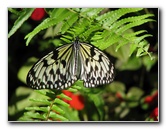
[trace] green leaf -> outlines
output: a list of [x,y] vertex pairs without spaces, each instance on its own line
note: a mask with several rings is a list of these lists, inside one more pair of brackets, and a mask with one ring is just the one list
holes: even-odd
[[71,92],[73,92],[73,93],[78,91],[76,88],[75,90],[73,85],[72,87],[74,88],[69,87],[71,88],[67,89]]
[[99,119],[101,122],[104,118],[104,101],[102,97],[102,95],[101,97],[98,93],[98,95],[94,94],[89,94],[88,96],[94,103],[96,107],[99,114]]
[[71,98],[62,93],[59,95],[61,99],[72,100]]
[[49,107],[37,107],[33,106],[35,107],[27,107],[24,109],[29,110],[34,110],[39,111],[48,112],[49,111]]
[[48,18],[46,19],[33,30],[33,31],[26,35],[24,39],[27,39],[26,43],[27,47],[29,43],[32,38],[38,33],[42,30],[43,30],[56,24],[57,24],[57,19],[53,18],[54,19],[50,18]]
[[50,102],[46,99],[38,99],[30,98],[32,99],[28,99],[33,102],[38,102],[43,104],[50,105],[52,103]]
[[[53,13],[52,11],[51,17],[46,19],[41,23],[31,32],[25,36],[25,39],[27,39],[26,44],[27,45],[28,45],[32,38],[38,33],[42,30],[46,29],[50,27],[58,24],[63,24],[61,23],[66,24],[68,24],[63,21],[67,18],[66,17],[73,15],[74,17],[73,13],[66,9],[54,9]],[[72,21],[70,18],[70,23],[74,22],[75,19],[76,21],[76,19],[75,17]],[[64,28],[63,31],[65,31]],[[59,17],[57,16],[60,15]],[[72,16],[71,18],[73,18]]]
[[120,28],[116,30],[116,33],[122,33],[129,29],[143,24],[150,21],[155,21],[151,19],[143,19],[145,20],[134,21],[130,23],[127,24],[127,25],[120,27],[118,27]]
[[78,14],[74,13],[73,14],[72,13],[66,22],[68,24],[64,24],[61,29],[61,33],[63,34],[75,23],[78,19]]
[[154,65],[157,61],[158,59],[157,55],[153,55],[153,60],[150,60],[152,59],[148,57],[150,56],[144,56],[143,59],[143,63],[145,66],[147,71],[151,71],[150,70]]
[[129,108],[125,108],[125,110],[124,108],[120,114],[120,118],[124,118],[130,111],[130,109]]
[[8,12],[9,11],[14,14],[17,15],[19,15],[21,13],[15,9],[11,8],[8,8]]
[[70,121],[80,121],[79,115],[79,111],[76,110],[70,107],[67,107],[60,105],[60,108],[64,111],[66,112],[62,115]]
[[47,94],[47,92],[52,92],[50,90],[46,89],[43,89],[39,90],[33,90],[36,92],[42,95],[46,96]]
[[120,118],[124,118],[130,111],[129,107],[128,107],[126,102],[121,102],[119,106],[115,108],[116,115],[117,114],[118,114]]
[[57,18],[63,15],[64,12],[68,10],[65,8],[56,8],[54,9],[50,12],[50,17],[55,18]]
[[28,73],[32,66],[32,64],[34,64],[37,60],[38,59],[34,57],[30,57],[32,58],[29,58],[27,62],[25,62],[25,63],[19,70],[17,75],[18,79],[26,84],[26,78]]
[[37,96],[36,94],[32,94],[32,92],[33,90],[29,88],[25,87],[18,87],[12,95],[10,102],[9,100],[9,105],[8,110],[9,116],[13,116],[11,115],[16,114],[21,111],[25,109],[26,106],[29,106],[33,103],[29,102],[28,104],[29,97],[33,97]]
[[[59,8],[61,9],[55,9],[49,10],[49,12],[50,18],[45,19],[42,23],[37,26],[34,30],[27,35],[26,35],[25,39],[27,39],[26,44],[27,45],[28,45],[30,41],[35,35],[41,31],[41,30],[46,29],[52,26],[55,26],[55,31],[53,36],[56,35],[61,34],[65,34],[67,38],[68,37],[75,37],[82,34],[86,37],[83,39],[88,39],[89,37],[93,37],[92,40],[93,38],[92,44],[93,44],[103,50],[107,48],[111,45],[116,44],[115,50],[117,51],[123,46],[127,44],[130,48],[127,54],[125,53],[126,56],[131,56],[131,54],[138,49],[137,56],[147,55],[147,53],[150,57],[152,55],[147,51],[146,50],[146,46],[141,47],[139,44],[142,41],[147,37],[152,36],[148,34],[143,34],[144,31],[133,32],[133,31],[128,34],[128,31],[132,29],[133,27],[142,25],[143,24],[147,22],[154,21],[150,17],[154,16],[151,14],[145,14],[137,16],[132,16],[124,18],[120,18],[123,16],[129,13],[137,12],[143,9],[139,8],[126,8],[118,9],[113,11],[109,11],[105,13],[99,15],[97,14],[104,10],[104,9],[100,8],[94,9],[96,8],[71,9],[63,9]],[[63,37],[64,42],[66,39],[69,44],[71,41],[64,38]],[[99,22],[96,23],[93,19],[97,19]],[[99,36],[98,32],[102,32]],[[81,16],[80,20],[78,17]],[[141,34],[143,35],[139,36],[137,36]],[[97,37],[99,38],[94,38]]]
[[[129,42],[129,39],[132,43],[133,44],[137,44],[137,48],[139,45],[138,44],[147,37],[153,36],[149,34],[145,34],[142,36],[140,36],[136,38],[137,37],[130,37],[132,36],[128,37],[124,36],[127,40],[128,38],[128,40],[124,41],[121,43],[116,47],[116,51],[121,47],[128,43]],[[131,50],[130,51],[131,53]]]
[[27,9],[23,9],[23,10],[20,14],[17,20],[15,21],[13,26],[8,35],[8,38],[10,38],[21,26],[31,15],[34,10],[33,8],[25,8]]
[[50,112],[49,117],[55,119],[64,121],[68,121],[69,120],[64,117],[54,112]]
[[115,65],[117,69],[122,70],[135,70],[139,69],[142,65],[142,60],[141,62],[140,58],[132,57],[130,58],[126,61],[124,62],[120,60],[117,61]]
[[65,114],[65,111],[61,109],[61,108],[55,105],[52,106],[52,110],[53,110],[57,112],[62,115]]
[[45,117],[43,117],[45,116],[38,113],[29,112],[25,112],[24,114],[29,117],[34,118],[36,118],[44,120],[47,118]]
[[19,80],[25,83],[26,85],[26,78],[28,73],[31,68],[30,66],[25,66],[25,65],[21,67],[18,72],[18,76],[17,74]]
[[105,50],[107,51],[106,52],[111,54],[109,55],[112,55],[117,58],[121,61],[124,62],[128,61],[129,57],[129,44],[127,44],[119,48],[117,52],[116,50],[116,46],[118,45],[115,44],[113,45]]
[[[60,97],[68,99],[71,99],[67,96],[66,96],[63,94],[62,93],[59,95],[60,91],[59,92],[52,90],[44,89],[42,90],[35,90],[38,94],[39,92],[40,97],[32,98],[29,99],[30,101],[36,103],[34,104],[43,105],[41,106],[26,107],[25,109],[29,111],[27,114],[25,112],[24,116],[21,117],[20,120],[33,120],[35,117],[35,120],[50,120],[50,118],[54,118],[51,120],[67,120],[66,118],[61,115],[63,115],[65,114],[64,110],[53,103],[59,104],[57,105],[62,106],[70,106],[65,102],[57,98],[54,97],[56,96],[60,96]],[[53,112],[57,112],[55,114],[49,113],[53,111]],[[53,98],[48,98],[52,96]],[[55,100],[53,100],[54,98],[55,98]],[[34,117],[33,115],[34,113]],[[56,114],[57,113],[59,114]]]
[[80,11],[82,16],[83,15],[86,17],[87,16],[91,18],[96,17],[98,14],[99,13],[104,9],[102,8],[82,8]]
[[134,86],[130,88],[127,94],[127,98],[130,100],[134,101],[138,101],[144,93],[143,90],[137,87],[134,87]]
[[120,92],[125,92],[126,89],[124,83],[118,82],[119,81],[115,81],[113,82],[109,85],[110,86],[106,88],[107,90],[113,92],[113,93]]
[[60,99],[58,98],[57,97],[54,101],[54,103],[56,103],[64,106],[69,107],[69,104],[68,104]]
[[[138,18],[140,22],[141,21],[152,16],[155,16],[152,14],[146,14],[144,15],[137,16],[133,16],[125,18],[124,18],[116,22],[112,25],[111,24],[110,28],[112,31],[116,31],[117,34],[118,30],[117,32],[118,28],[124,27],[130,23],[133,23],[138,22]],[[147,21],[145,22],[144,20],[144,23],[149,22]],[[136,23],[135,25],[137,25]]]
[[[135,12],[142,10],[141,8],[122,8],[114,11],[112,11],[108,13],[106,13],[98,17],[97,20],[99,20],[99,22],[106,21],[108,21],[108,25],[109,23],[110,25],[118,20],[119,18],[128,13]],[[107,23],[105,23],[104,26],[107,26]]]
[[39,103],[35,103],[34,105],[34,102],[28,100],[31,98],[41,98],[45,99],[49,97],[46,96],[43,96],[33,91],[35,90],[32,89],[24,86],[20,87],[22,86],[18,87],[12,95],[11,100],[9,102],[8,113],[9,111],[9,116],[11,116],[11,117],[15,114],[19,114],[19,112],[23,112],[25,109],[25,108],[33,105],[34,106],[39,106]]

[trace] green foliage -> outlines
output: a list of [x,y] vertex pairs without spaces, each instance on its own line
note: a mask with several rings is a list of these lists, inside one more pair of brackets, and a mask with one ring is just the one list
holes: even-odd
[[[48,98],[40,98],[40,97],[36,99],[28,99],[32,102],[36,103],[40,103],[41,106],[40,107],[38,106],[27,107],[24,109],[28,111],[23,114],[25,115],[18,120],[30,121],[33,120],[50,121],[58,121],[56,120],[64,121],[68,121],[68,119],[63,116],[66,113],[58,106],[60,105],[64,107],[69,107],[69,104],[68,104],[61,100],[62,99],[72,100],[71,99],[71,98],[67,96],[62,93],[58,93],[59,92],[52,90],[38,90],[34,91],[44,96],[48,96]],[[58,95],[61,99],[58,98],[57,95],[58,94]]]
[[[116,58],[115,67],[119,72],[127,70],[133,71],[145,67],[146,71],[150,71],[157,61],[157,55],[153,53],[149,52],[150,43],[145,38],[153,36],[147,33],[147,30],[141,29],[135,31],[135,28],[147,23],[154,22],[153,18],[154,14],[142,14],[143,8],[124,8],[111,10],[102,8],[50,8],[44,10],[48,13],[43,21],[38,22],[38,25],[30,32],[26,32],[26,36],[24,38],[28,47],[33,44],[37,36],[44,35],[44,41],[37,43],[41,52],[50,47],[49,45],[59,46],[63,44],[62,40],[69,44],[77,37],[79,37],[81,41],[88,42],[102,50],[106,50],[106,52]],[[85,107],[82,111],[78,111],[70,107],[70,104],[63,100],[72,100],[71,96],[68,96],[60,91],[50,90],[34,90],[23,87],[18,87],[11,98],[12,98],[9,103],[9,116],[14,117],[14,114],[18,114],[16,120],[25,121],[70,121],[91,120],[96,121],[109,120],[123,120],[128,116],[132,116],[131,111],[135,108],[141,107],[143,110],[147,110],[148,106],[144,102],[142,98],[145,94],[142,88],[134,85],[129,88],[123,83],[119,81],[115,81],[111,84],[105,87],[103,86],[98,88],[90,89],[84,87],[82,81],[78,81],[68,90],[73,93],[80,93],[85,98]],[[10,8],[8,10],[13,14],[17,16],[14,23],[9,32],[8,38],[12,37],[19,29],[24,26],[31,15],[34,9],[23,9],[20,11]],[[19,69],[17,75],[18,79],[24,84],[26,83],[26,77],[28,72],[37,59],[31,56]],[[116,93],[120,93],[121,97],[117,98]],[[112,115],[114,111],[116,115]],[[137,85],[141,85],[141,83]]]
[[[134,51],[137,51],[137,57],[145,55],[149,55],[151,59],[153,59],[152,55],[148,51],[149,45],[146,41],[145,38],[151,36],[150,34],[145,34],[146,30],[141,30],[134,32],[129,32],[129,30],[135,27],[154,20],[150,18],[154,15],[152,14],[146,14],[137,16],[133,16],[125,18],[120,18],[123,16],[129,13],[139,12],[139,11],[143,9],[135,8],[124,8],[109,12],[102,14],[99,13],[104,9],[99,8],[95,8],[71,9],[63,8],[65,9],[59,9],[55,8],[57,9],[52,9],[48,10],[49,17],[44,20],[31,32],[25,36],[26,41],[26,45],[28,45],[32,38],[36,35],[41,31],[48,28],[53,27],[54,27],[54,36],[58,35],[59,34],[64,34],[67,36],[73,37],[80,36],[84,36],[85,38],[89,38],[91,39],[91,43],[103,50],[107,48],[111,45],[116,44],[116,51],[117,51],[123,46],[127,44],[129,44],[129,55],[127,56],[131,56]],[[9,33],[9,37],[17,30],[28,17],[32,13],[33,9],[27,9],[24,11],[22,11],[20,15],[16,21],[13,27]],[[68,34],[72,34],[71,36]]]
[[22,11],[18,12],[16,10],[9,8],[9,12],[10,11],[13,13],[17,14],[19,16],[17,20],[15,22],[13,26],[8,35],[8,37],[9,39],[11,35],[12,36],[21,26],[31,15],[34,10],[35,9],[31,8],[23,9]]

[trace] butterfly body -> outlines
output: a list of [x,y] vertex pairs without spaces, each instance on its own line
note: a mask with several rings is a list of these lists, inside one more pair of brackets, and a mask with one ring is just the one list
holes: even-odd
[[101,51],[97,48],[91,45],[86,43],[82,43],[77,39],[71,44],[64,45],[47,54],[47,55],[42,58],[32,67],[27,76],[27,83],[31,88],[38,89],[59,89],[57,90],[65,89],[71,86],[74,82],[78,80],[78,79],[83,80],[85,88],[86,87],[95,87],[99,85],[107,84],[112,82],[114,78],[114,69],[113,65],[107,56]]

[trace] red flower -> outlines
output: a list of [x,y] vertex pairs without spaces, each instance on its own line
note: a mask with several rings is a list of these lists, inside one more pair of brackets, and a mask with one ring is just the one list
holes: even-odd
[[31,15],[31,19],[36,21],[40,20],[45,16],[45,12],[44,8],[36,8]]
[[145,103],[149,104],[153,101],[153,97],[151,96],[147,96],[144,101]]
[[84,100],[82,96],[80,95],[74,95],[73,94],[72,99],[73,100],[69,101],[70,106],[75,109],[78,110],[82,110],[84,107]]
[[73,93],[67,90],[63,90],[62,92],[66,95],[70,97],[71,95],[72,97]]
[[123,98],[120,92],[117,92],[115,96],[120,100],[123,101]]
[[[67,96],[72,97],[73,93],[67,90],[63,90],[62,92]],[[65,101],[67,103],[71,102],[70,101],[70,100],[63,99],[63,101]]]
[[158,91],[155,92],[155,93],[149,96],[146,96],[144,100],[144,102],[148,104],[152,104],[154,102],[158,99]]
[[152,95],[153,99],[153,100],[157,100],[158,98],[158,91],[157,91]]
[[71,107],[77,110],[82,110],[84,107],[84,100],[83,96],[82,96],[78,94],[73,94],[72,92],[65,90],[63,90],[63,93],[68,96],[72,98],[72,100],[68,100],[64,99],[65,102],[69,103]]
[[150,118],[152,118],[156,121],[158,121],[158,107],[156,107],[152,112],[150,115]]

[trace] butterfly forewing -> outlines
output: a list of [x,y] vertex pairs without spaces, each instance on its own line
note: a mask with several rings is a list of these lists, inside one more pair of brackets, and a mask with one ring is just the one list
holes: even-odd
[[95,47],[91,45],[85,43],[81,43],[80,48],[80,57],[83,61],[82,62],[82,66],[80,79],[84,81],[84,86],[87,87],[95,87],[99,85],[107,84],[113,81],[114,75],[114,69],[113,65],[110,61],[108,57],[101,51]]
[[99,85],[107,84],[112,82],[114,78],[114,68],[108,57],[101,51],[97,48],[89,44],[85,43],[81,43],[77,40],[72,44],[64,45],[47,54],[47,55],[42,58],[32,67],[27,76],[27,84],[31,87],[37,89],[65,89],[69,87],[78,79],[83,80],[84,82],[84,86],[87,87],[95,87]]
[[68,45],[65,45],[56,49],[48,54],[44,57],[39,60],[31,69],[28,74],[27,79],[27,84],[31,87],[37,89],[63,89],[67,88],[73,84],[75,82],[76,78],[73,74],[72,69],[73,65],[72,67],[74,61],[73,60],[73,51],[72,44]]

